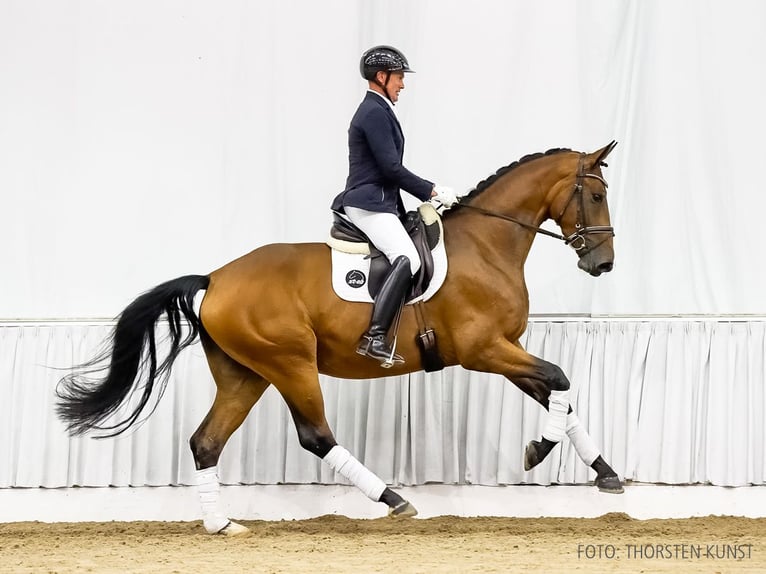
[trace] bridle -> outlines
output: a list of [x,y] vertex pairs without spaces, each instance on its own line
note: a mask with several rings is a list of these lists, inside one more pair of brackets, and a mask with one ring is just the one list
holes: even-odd
[[[585,218],[584,207],[583,178],[592,178],[601,182],[605,189],[609,188],[607,182],[599,175],[585,172],[584,160],[585,154],[581,152],[578,164],[578,171],[574,188],[566,204],[554,221],[560,226],[560,221],[574,198],[577,197],[577,213],[574,232],[564,239],[565,243],[577,251],[581,257],[615,235],[612,226],[588,226]],[[608,237],[587,249],[585,238],[588,234],[608,234]]]
[[[514,217],[499,213],[466,203],[457,203],[462,207],[470,208],[483,214],[512,222],[537,233],[561,240],[567,245],[576,250],[580,258],[596,248],[609,238],[615,236],[613,226],[588,226],[585,218],[583,188],[583,178],[592,178],[601,182],[605,189],[608,188],[608,183],[599,175],[585,172],[584,158],[586,154],[581,153],[578,164],[578,169],[575,184],[567,202],[554,220],[560,227],[560,221],[573,201],[577,196],[577,213],[574,232],[567,236],[562,235],[522,221]],[[606,238],[591,247],[587,247],[585,237],[594,234],[609,234]]]

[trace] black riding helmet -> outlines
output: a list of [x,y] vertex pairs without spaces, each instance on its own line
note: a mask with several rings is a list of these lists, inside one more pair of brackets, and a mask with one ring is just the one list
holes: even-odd
[[415,71],[410,69],[407,59],[398,49],[385,45],[380,45],[369,49],[363,54],[360,60],[360,72],[363,78],[367,80],[374,80],[375,76],[378,71],[383,71],[387,72],[400,71],[407,73]]

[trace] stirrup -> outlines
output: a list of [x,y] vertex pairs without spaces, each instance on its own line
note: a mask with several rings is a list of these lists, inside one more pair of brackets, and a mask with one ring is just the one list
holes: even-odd
[[[380,361],[382,368],[390,368],[395,365],[405,363],[404,358],[394,352],[395,347],[390,349],[385,345],[385,341],[369,335],[363,335],[357,347],[356,352],[361,355]],[[380,342],[384,345],[384,349],[378,349],[376,353],[371,348],[376,341]]]
[[396,365],[404,364],[405,362],[404,358],[400,355],[396,354],[394,350],[392,350],[390,355],[386,360],[381,362],[381,368],[390,368]]

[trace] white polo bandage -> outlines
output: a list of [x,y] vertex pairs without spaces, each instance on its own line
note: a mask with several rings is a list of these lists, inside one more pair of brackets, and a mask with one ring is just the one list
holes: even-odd
[[566,433],[573,445],[577,453],[584,463],[589,466],[600,456],[600,452],[592,439],[582,425],[576,414],[574,412],[567,414],[567,420]]
[[221,511],[219,506],[220,488],[217,472],[217,466],[214,466],[195,472],[198,488],[198,492],[202,510],[203,525],[206,531],[211,534],[217,533],[227,526],[229,521]]
[[553,442],[560,442],[564,437],[566,426],[566,419],[569,408],[569,390],[562,391],[554,390],[550,392],[548,412],[548,419],[544,430],[542,434],[543,438],[547,439]]
[[367,497],[376,502],[378,502],[386,487],[385,483],[356,459],[349,451],[339,445],[335,445],[327,454],[323,459],[330,467],[360,489]]

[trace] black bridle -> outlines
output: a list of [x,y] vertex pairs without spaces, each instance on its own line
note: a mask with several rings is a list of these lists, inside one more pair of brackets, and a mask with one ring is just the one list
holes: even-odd
[[[564,241],[564,243],[577,251],[579,256],[583,256],[600,245],[615,234],[612,226],[588,226],[585,218],[583,188],[583,178],[592,178],[601,182],[606,190],[608,183],[599,175],[585,172],[584,160],[585,156],[583,152],[580,156],[575,184],[568,200],[559,214],[554,220],[559,226],[562,218],[576,196],[577,198],[577,213],[574,233],[567,236],[562,235],[522,221],[514,217],[509,216],[466,203],[457,203],[462,207],[467,207],[486,215],[510,221],[540,234]],[[585,237],[592,234],[609,234],[603,240],[588,248],[586,244]]]

